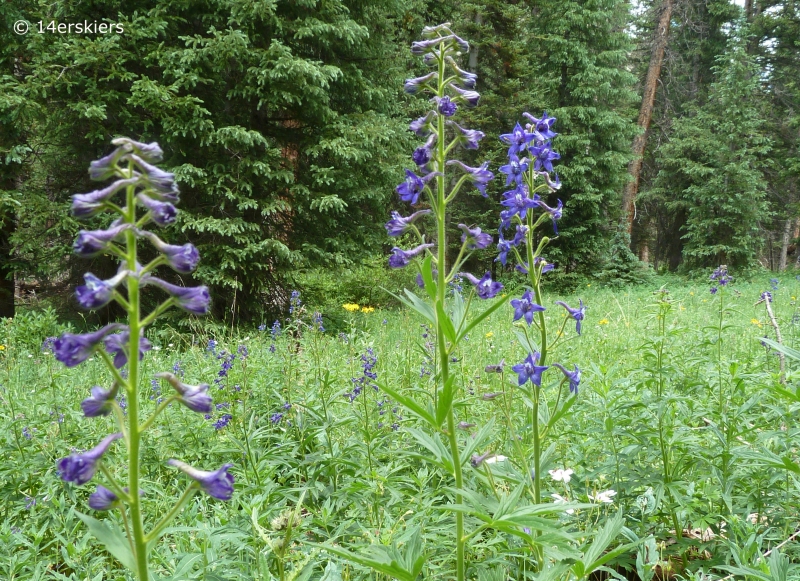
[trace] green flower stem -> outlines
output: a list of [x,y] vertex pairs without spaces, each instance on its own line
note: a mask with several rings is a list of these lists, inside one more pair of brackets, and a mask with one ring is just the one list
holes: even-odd
[[[447,200],[445,194],[445,147],[444,140],[445,130],[443,114],[438,114],[437,119],[438,137],[437,144],[438,154],[437,159],[438,171],[443,175],[437,176],[437,202],[436,206],[438,254],[438,278],[436,304],[442,307],[436,311],[438,357],[441,367],[441,386],[447,385],[449,381],[449,361],[443,323],[440,319],[440,313],[445,313],[446,279],[446,210]],[[452,457],[456,490],[460,491],[463,486],[462,468],[455,425],[453,405],[447,412],[447,421],[450,449]],[[456,515],[456,581],[464,581],[465,565],[464,518],[460,510]],[[444,43],[439,43],[438,74],[439,83],[437,94],[440,97],[444,96]],[[455,504],[462,504],[462,494],[458,491],[455,496]]]
[[160,305],[144,319],[140,323],[142,328],[150,324],[159,316],[168,309],[175,304],[175,300],[171,297]]
[[129,496],[118,484],[113,476],[105,465],[101,461],[99,464],[99,469],[108,480],[107,487],[110,490],[120,499],[124,502],[129,502]]
[[114,400],[112,400],[111,405],[117,422],[121,432],[123,433],[124,440],[126,444],[126,447],[129,447],[129,436],[127,428],[125,421],[124,414],[121,408],[118,403]]
[[[129,371],[127,384],[129,431],[129,464],[128,485],[130,501],[129,505],[132,537],[136,562],[136,573],[139,581],[149,581],[148,559],[139,491],[141,433],[139,423],[138,383],[139,379],[139,347],[141,331],[139,291],[139,276],[128,276],[127,281],[129,309],[128,314],[129,337],[128,356]],[[137,241],[133,231],[126,230],[126,238],[128,269],[135,273],[137,268]],[[136,188],[128,186],[126,200],[127,222],[135,223],[136,211],[134,193]],[[133,166],[132,161],[129,167],[129,174],[133,176]]]
[[163,517],[158,522],[148,534],[143,539],[145,545],[156,539],[163,530],[183,508],[200,486],[196,483],[192,483],[187,488],[177,502],[167,514]]
[[121,385],[126,386],[128,382],[121,375],[114,365],[113,362],[107,352],[101,348],[97,348],[95,352],[103,359],[113,376],[115,381]]
[[147,419],[145,423],[140,426],[138,430],[140,434],[146,431],[152,424],[158,415],[171,403],[180,399],[180,397],[176,395],[172,395],[165,400],[159,405],[151,416]]

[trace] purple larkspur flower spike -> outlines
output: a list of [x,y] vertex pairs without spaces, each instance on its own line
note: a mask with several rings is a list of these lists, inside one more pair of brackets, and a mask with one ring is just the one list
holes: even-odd
[[58,471],[61,478],[65,481],[80,485],[84,484],[92,478],[97,468],[97,464],[112,442],[122,437],[122,433],[115,433],[107,436],[93,449],[80,454],[73,454],[60,460],[57,465]]
[[96,347],[107,335],[123,327],[120,323],[112,323],[93,333],[76,335],[71,333],[65,333],[55,340],[53,347],[53,351],[56,359],[68,367],[74,367],[89,358]]
[[224,465],[216,471],[208,472],[196,469],[185,463],[174,459],[169,459],[168,464],[179,469],[185,473],[199,484],[201,489],[214,498],[221,500],[230,500],[234,491],[234,476],[227,471],[234,465],[229,463]]
[[536,365],[540,358],[539,352],[529,353],[529,354],[523,362],[512,367],[512,370],[518,374],[518,385],[521,386],[530,381],[535,385],[541,387],[542,373],[550,367]]
[[122,234],[126,230],[131,226],[127,224],[120,224],[122,225],[113,226],[105,230],[80,231],[73,245],[73,249],[76,254],[85,258],[89,258],[97,255],[108,249],[110,243]]
[[511,305],[514,309],[514,313],[513,322],[523,318],[529,326],[533,323],[533,317],[534,313],[546,310],[543,306],[539,305],[534,302],[532,294],[530,290],[526,290],[520,299],[515,299],[511,300]]
[[146,281],[147,284],[152,284],[169,293],[179,307],[191,313],[199,315],[203,315],[207,314],[210,304],[210,296],[207,286],[191,287],[183,287],[174,285],[155,277],[149,277]]
[[104,202],[105,202],[121,189],[130,186],[136,186],[139,182],[139,177],[119,180],[104,188],[85,194],[76,194],[72,196],[72,214],[77,218],[84,218],[92,216],[102,211]]
[[115,288],[124,280],[128,273],[128,270],[124,270],[111,279],[107,280],[102,280],[90,273],[85,273],[84,278],[86,284],[76,287],[75,292],[77,301],[82,308],[87,309],[96,309],[106,305],[111,301]]
[[393,254],[389,259],[389,266],[393,268],[402,268],[409,264],[410,260],[422,253],[425,249],[433,247],[435,244],[423,244],[418,246],[413,249],[406,251],[395,246],[392,250]]
[[136,198],[142,206],[149,210],[150,216],[153,222],[161,227],[169,225],[175,222],[177,215],[177,210],[173,204],[169,202],[161,202],[143,194],[137,194]]
[[469,250],[484,249],[493,243],[492,236],[486,233],[483,233],[479,227],[470,228],[464,224],[459,224],[458,226],[464,233],[461,238],[462,243],[466,243]]
[[81,406],[85,417],[96,417],[108,415],[112,411],[112,407],[111,403],[117,395],[119,385],[115,382],[111,389],[105,390],[99,386],[95,386],[90,389],[90,396],[81,402]]
[[210,413],[212,410],[212,398],[208,394],[209,384],[201,384],[196,386],[184,384],[173,373],[167,372],[156,373],[155,378],[166,380],[181,396],[179,401],[191,410],[200,413]]
[[457,160],[450,160],[445,163],[448,165],[456,165],[466,173],[468,178],[484,197],[488,197],[486,190],[486,186],[489,181],[493,179],[494,175],[491,171],[488,171],[489,162],[487,161],[480,166],[476,167],[470,167]]
[[[127,326],[123,332],[107,336],[104,340],[104,345],[107,352],[113,356],[113,364],[118,369],[124,366],[128,360],[128,355],[127,351],[130,340]],[[141,360],[146,352],[152,349],[152,344],[146,337],[141,336],[139,342],[139,360]]]
[[569,381],[570,393],[577,394],[581,379],[581,373],[577,365],[574,365],[574,371],[569,372],[565,367],[558,363],[553,363],[553,367],[560,369]]
[[585,316],[585,311],[586,307],[582,304],[582,299],[579,299],[579,308],[572,308],[566,303],[562,301],[557,301],[554,303],[563,307],[567,310],[569,316],[573,318],[576,322],[576,331],[579,336],[581,333],[581,324]]
[[389,235],[393,237],[399,236],[408,231],[412,223],[421,216],[432,213],[430,209],[424,209],[416,212],[407,217],[402,217],[398,212],[394,211],[391,212],[392,219],[384,225]]
[[478,279],[470,273],[459,273],[459,275],[467,279],[470,283],[474,285],[477,295],[482,299],[488,299],[493,298],[502,290],[503,286],[501,283],[491,280],[491,272],[486,272],[484,276],[480,279]]

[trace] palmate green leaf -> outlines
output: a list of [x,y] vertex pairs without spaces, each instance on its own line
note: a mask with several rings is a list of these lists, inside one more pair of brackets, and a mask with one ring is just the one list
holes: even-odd
[[424,460],[430,461],[452,475],[454,474],[454,465],[450,453],[449,448],[445,446],[438,434],[429,435],[421,430],[411,428],[407,430],[417,442],[431,453],[433,457],[420,457]]
[[475,435],[467,440],[467,444],[462,453],[462,464],[466,464],[470,458],[483,443],[493,432],[495,422],[495,418],[491,417],[478,431]]
[[114,524],[110,522],[102,522],[90,516],[84,514],[75,510],[75,514],[84,522],[91,532],[119,562],[132,571],[136,571],[136,564],[135,559],[128,542],[121,530]]
[[421,315],[434,325],[436,324],[436,317],[433,308],[412,292],[407,289],[404,290],[406,297],[399,296],[385,289],[384,290],[389,294],[408,307],[419,313]]
[[755,450],[744,449],[735,451],[735,457],[745,459],[761,465],[779,469],[787,470],[795,474],[800,474],[800,465],[793,460],[790,456],[780,456],[766,449],[760,450]]
[[621,512],[605,523],[604,527],[597,533],[584,554],[583,558],[573,565],[572,569],[578,579],[584,578],[602,567],[611,560],[622,554],[630,551],[641,544],[641,540],[622,545],[611,551],[607,551],[608,547],[621,532],[624,522],[623,516]]

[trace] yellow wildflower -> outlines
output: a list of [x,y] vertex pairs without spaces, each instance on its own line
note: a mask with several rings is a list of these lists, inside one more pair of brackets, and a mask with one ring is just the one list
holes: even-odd
[[343,304],[342,307],[346,310],[350,312],[358,311],[361,307],[357,304],[350,303],[346,304]]
[[0,344],[0,351],[2,351],[6,349],[5,345]]
[[362,307],[361,308],[361,312],[366,313],[370,313],[374,311],[375,310],[374,307],[368,306],[364,306]]
[[758,326],[758,327],[762,327],[763,325],[758,319],[754,318],[750,320],[752,324]]
[[486,333],[485,337],[488,338],[490,338],[494,336],[494,333],[490,331],[491,332]]
[[695,293],[692,291],[689,292],[690,296],[694,296]]
[[609,324],[609,320],[606,318],[602,318],[598,323],[598,325],[605,325]]
[[589,283],[588,282],[587,287],[591,287],[591,283]]

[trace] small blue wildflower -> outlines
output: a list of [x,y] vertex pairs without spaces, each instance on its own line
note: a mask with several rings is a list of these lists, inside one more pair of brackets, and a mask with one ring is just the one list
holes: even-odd
[[262,322],[262,324],[258,326],[258,331],[262,332],[266,330],[266,324],[263,324]]
[[275,414],[271,415],[270,420],[273,424],[279,423],[283,418],[283,413],[273,413]]
[[230,422],[232,418],[232,414],[224,414],[218,421],[213,424],[214,428],[218,431],[226,427]]

